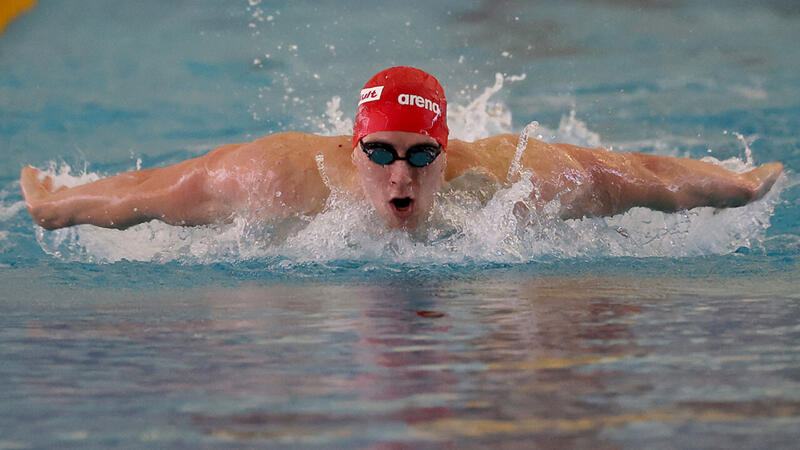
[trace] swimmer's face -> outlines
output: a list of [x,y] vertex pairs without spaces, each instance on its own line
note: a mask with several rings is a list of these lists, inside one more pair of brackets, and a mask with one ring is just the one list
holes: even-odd
[[[371,161],[358,144],[353,151],[352,158],[357,171],[363,192],[378,213],[385,221],[388,227],[412,230],[424,222],[433,204],[434,194],[441,188],[447,155],[443,152],[430,164],[424,167],[413,167],[407,161],[397,160],[387,165],[381,165]],[[406,132],[376,132],[366,136],[361,140],[365,144],[380,142],[391,145],[401,158],[406,157],[407,150],[418,145],[427,145],[438,146],[437,142],[429,136]]]

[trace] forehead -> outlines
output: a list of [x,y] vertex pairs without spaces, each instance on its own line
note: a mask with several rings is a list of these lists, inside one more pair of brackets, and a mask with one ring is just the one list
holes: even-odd
[[363,138],[363,142],[385,142],[402,147],[412,146],[420,144],[431,144],[436,145],[437,141],[433,138],[429,136],[411,132],[391,131],[382,131],[369,134]]

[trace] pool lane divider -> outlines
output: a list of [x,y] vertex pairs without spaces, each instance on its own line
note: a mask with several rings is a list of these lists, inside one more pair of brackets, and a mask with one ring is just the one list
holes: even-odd
[[36,0],[0,0],[0,36],[3,32],[8,24],[9,23],[23,13],[29,10],[36,4]]

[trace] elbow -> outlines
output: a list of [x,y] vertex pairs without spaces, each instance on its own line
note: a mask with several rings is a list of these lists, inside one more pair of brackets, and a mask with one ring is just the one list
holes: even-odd
[[740,207],[758,199],[762,196],[759,192],[758,186],[743,180],[738,180],[733,182],[719,183],[720,182],[704,183],[686,190],[688,191],[683,209],[687,209],[706,206],[718,208],[725,208]]
[[649,202],[642,206],[665,212],[671,212],[682,211],[700,207],[729,208],[744,206],[760,197],[757,190],[745,185],[734,185],[721,187],[712,185],[702,185],[698,186],[683,187],[675,190],[666,189],[662,192],[652,195]]
[[197,176],[187,180],[176,189],[156,201],[157,207],[153,208],[158,212],[151,216],[170,225],[179,226],[198,226],[212,224],[219,218],[224,207],[223,203],[216,198],[203,177]]

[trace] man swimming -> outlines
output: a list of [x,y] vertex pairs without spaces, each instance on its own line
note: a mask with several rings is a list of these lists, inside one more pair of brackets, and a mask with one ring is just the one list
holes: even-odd
[[[202,156],[167,167],[132,171],[74,187],[54,189],[53,180],[31,166],[21,169],[21,188],[29,212],[37,224],[49,230],[81,224],[122,229],[155,219],[174,225],[193,226],[229,221],[243,214],[266,220],[321,212],[332,187],[367,199],[388,227],[413,230],[426,221],[435,195],[444,184],[467,173],[476,173],[497,183],[504,182],[519,138],[515,135],[499,135],[472,142],[449,140],[446,119],[447,106],[443,88],[434,77],[416,68],[394,67],[374,75],[362,89],[352,136],[329,137],[293,132],[281,133],[246,143],[224,145]],[[664,211],[677,211],[701,206],[736,207],[760,198],[770,189],[782,171],[781,163],[771,163],[740,174],[698,160],[585,148],[564,144],[551,144],[530,138],[521,165],[530,170],[534,191],[531,197],[536,208],[558,198],[561,218],[614,215],[638,206]],[[317,154],[323,157],[326,179],[317,168]]]

